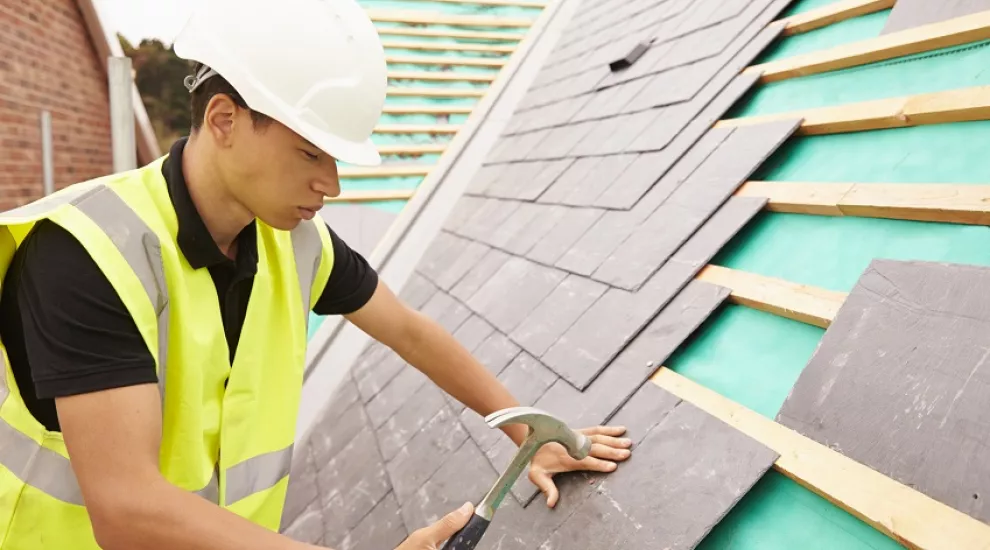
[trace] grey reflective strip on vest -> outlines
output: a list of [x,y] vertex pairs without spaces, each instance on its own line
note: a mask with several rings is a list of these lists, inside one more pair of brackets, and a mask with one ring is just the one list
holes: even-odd
[[215,467],[213,473],[207,484],[204,488],[194,492],[194,493],[211,502],[219,504],[219,479],[217,471]]
[[226,497],[225,502],[228,506],[254,494],[269,489],[289,475],[292,460],[293,444],[283,449],[251,458],[227,469],[226,476]]
[[166,282],[159,238],[129,206],[111,188],[101,187],[96,192],[87,196],[75,206],[99,226],[111,240],[137,276],[148,295],[157,317],[159,382],[163,407],[166,377],[168,330],[168,299]]
[[323,244],[319,231],[315,223],[323,222],[309,222],[303,221],[291,233],[291,237],[298,278],[301,292],[303,309],[306,325],[308,331],[309,316],[312,287],[319,269],[322,256]]
[[[164,391],[164,371],[166,363],[168,322],[167,293],[158,237],[117,194],[105,186],[78,186],[78,193],[71,190],[38,202],[1,214],[0,221],[43,214],[65,204],[73,204],[103,230],[136,274],[147,292],[158,318],[160,389]],[[69,460],[52,450],[45,448],[0,419],[0,463],[22,481],[55,498],[71,504],[83,505],[80,489]],[[9,394],[5,379],[5,365],[0,365],[0,406]]]

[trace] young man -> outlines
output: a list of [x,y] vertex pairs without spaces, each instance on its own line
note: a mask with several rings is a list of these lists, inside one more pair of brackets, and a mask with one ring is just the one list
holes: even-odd
[[[0,550],[34,550],[52,548],[261,550],[312,548],[277,535],[285,494],[305,357],[308,313],[340,314],[399,354],[453,396],[482,415],[517,404],[501,384],[436,323],[403,305],[378,279],[372,268],[316,217],[325,197],[340,193],[335,160],[374,165],[379,157],[370,137],[383,106],[387,82],[384,53],[370,20],[353,0],[216,0],[202,3],[175,44],[177,53],[200,64],[186,83],[192,96],[194,130],[163,158],[138,170],[82,183],[0,217],[0,337],[6,350],[0,382]],[[546,446],[532,462],[530,477],[555,505],[554,473],[577,470],[611,471],[630,454],[620,428],[592,427],[593,456],[577,463],[557,445]],[[399,547],[408,550],[433,549],[468,521],[472,508],[468,506],[415,533]],[[505,433],[519,444],[525,436],[524,427],[512,426]]]

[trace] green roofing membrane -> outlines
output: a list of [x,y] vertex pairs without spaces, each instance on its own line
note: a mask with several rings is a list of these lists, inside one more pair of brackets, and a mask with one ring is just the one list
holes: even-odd
[[[937,261],[990,266],[990,227],[851,217],[832,217],[762,212],[719,253],[713,264],[848,293],[874,258]],[[990,183],[990,162],[985,161],[990,122],[967,122],[833,135],[792,138],[764,164],[752,179],[783,182],[916,183]],[[822,329],[738,305],[727,305],[714,314],[668,362],[669,368],[768,418],[774,418],[825,333]],[[736,106],[730,116],[749,116],[990,84],[990,50],[984,42],[845,70],[782,81],[760,87]],[[876,549],[903,548],[895,541],[776,471],[771,471],[745,496],[699,547],[705,550]],[[888,13],[880,12],[803,35],[785,38],[774,45],[764,58],[774,59],[876,36]],[[815,9],[831,2],[802,0],[791,7],[792,14]]]

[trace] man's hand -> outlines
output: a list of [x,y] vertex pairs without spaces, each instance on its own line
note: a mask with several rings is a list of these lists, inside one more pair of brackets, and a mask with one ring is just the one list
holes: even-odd
[[443,542],[451,537],[467,524],[474,510],[472,503],[466,503],[459,509],[450,513],[433,525],[420,529],[412,533],[396,550],[438,550]]
[[589,457],[579,461],[570,457],[564,447],[555,443],[544,445],[536,454],[531,462],[529,478],[546,495],[548,507],[554,508],[558,500],[559,493],[553,480],[553,476],[560,473],[576,471],[612,472],[618,467],[617,463],[627,460],[631,455],[630,448],[632,444],[630,439],[620,438],[627,430],[623,427],[598,426],[598,427],[577,430],[590,438],[593,443]]

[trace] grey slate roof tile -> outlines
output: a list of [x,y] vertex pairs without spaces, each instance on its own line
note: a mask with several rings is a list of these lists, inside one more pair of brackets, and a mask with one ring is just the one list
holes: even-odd
[[415,493],[436,471],[442,467],[452,452],[456,450],[468,436],[454,414],[448,407],[443,407],[396,455],[387,465],[388,474],[400,504],[405,508],[410,505]]
[[390,381],[407,365],[404,360],[389,348],[382,360],[372,367],[365,376],[355,379],[357,387],[362,399],[365,403],[369,401]]
[[519,257],[512,257],[467,301],[469,307],[481,315],[494,326],[505,333],[509,333],[556,287],[567,274],[556,269],[543,266]]
[[374,550],[393,549],[403,542],[409,533],[404,524],[399,506],[394,494],[389,492],[357,526],[338,541],[330,540],[329,535],[324,543],[337,550]]
[[493,199],[485,199],[489,202],[484,206],[460,229],[459,234],[469,237],[475,240],[483,240],[508,219],[520,204],[516,201]]
[[324,512],[322,505],[319,501],[314,501],[290,524],[282,528],[282,534],[296,541],[308,544],[313,544],[318,545],[323,544],[324,532],[324,523],[323,516]]
[[376,430],[376,434],[382,455],[386,462],[391,461],[402,448],[432,419],[439,413],[446,403],[445,394],[434,384],[428,382],[422,385],[416,392],[412,393],[398,411]]
[[551,231],[568,212],[568,208],[558,205],[538,204],[532,206],[539,209],[539,214],[534,218],[505,246],[505,250],[513,254],[522,256],[526,254]]
[[468,271],[451,290],[451,295],[462,302],[466,302],[484,283],[494,272],[501,268],[504,264],[511,256],[503,251],[496,249],[490,249],[474,268]]
[[600,483],[596,491],[541,547],[547,549],[594,548],[598,550],[615,550],[631,548],[693,549],[777,460],[777,453],[688,403],[680,403],[646,436],[628,463]]
[[625,436],[632,440],[635,448],[652,429],[664,421],[667,416],[682,401],[678,397],[664,390],[655,384],[646,382],[630,398],[608,421],[610,425],[623,426],[627,429]]
[[[630,146],[649,127],[662,127],[672,123],[668,121],[670,110],[674,107],[664,107],[617,116],[610,120],[617,120],[617,126],[600,144],[600,153],[607,154],[612,154],[624,151],[634,151]],[[652,149],[660,149],[661,147],[653,148],[640,148],[637,150]]]
[[505,335],[496,331],[477,348],[474,350],[474,357],[493,374],[497,376],[503,371],[520,352],[520,347],[513,342]]
[[559,268],[586,276],[591,276],[601,264],[641,223],[642,219],[631,212],[623,211],[609,211],[599,218],[596,222],[555,264]]
[[586,123],[572,123],[552,129],[544,141],[536,145],[532,153],[534,158],[549,159],[559,159],[568,156],[573,148],[586,136],[595,130],[596,125],[593,121]]
[[473,351],[491,335],[495,329],[486,321],[481,317],[476,315],[472,315],[452,334],[459,343],[469,351]]
[[473,268],[488,254],[490,248],[484,244],[474,241],[468,241],[466,245],[461,251],[459,255],[453,258],[448,258],[447,267],[443,272],[437,275],[434,281],[437,286],[445,291],[449,291]]
[[[417,309],[423,306],[431,298],[437,289],[433,284],[423,277],[416,274],[413,274],[408,281],[399,294],[399,298],[406,302],[412,308]],[[376,362],[380,357],[376,358],[369,358]],[[354,373],[357,374],[357,369]]]
[[321,500],[324,510],[324,526],[327,533],[346,533],[360,522],[389,491],[390,486],[374,437],[370,429],[362,432],[337,454],[331,462],[323,466],[318,465],[317,484],[321,494]]
[[556,181],[558,177],[568,169],[574,161],[573,159],[565,159],[563,160],[551,161],[544,163],[544,168],[533,178],[524,182],[522,189],[517,197],[521,200],[535,200],[548,188]]
[[[316,469],[311,456],[309,445],[301,445],[294,448],[286,500],[283,509],[280,525],[284,528],[289,526],[304,513],[307,508],[319,498],[319,493],[316,486]],[[322,536],[322,517],[320,523],[320,532]]]
[[486,200],[482,198],[467,195],[460,198],[450,214],[444,222],[444,229],[454,232],[458,231],[477,211],[482,205],[486,204]]
[[551,346],[606,290],[607,286],[579,276],[571,275],[566,278],[511,334],[511,338],[530,353],[538,357],[543,355]]
[[454,332],[470,315],[470,311],[460,302],[443,291],[438,291],[430,301],[421,308],[422,313],[435,320],[449,332]]
[[370,426],[363,404],[356,400],[348,408],[338,411],[336,401],[325,417],[333,421],[325,422],[314,427],[306,446],[306,453],[311,453],[313,462],[319,465],[327,464],[360,433]]
[[650,152],[639,154],[622,175],[611,182],[594,200],[593,205],[598,207],[620,209],[628,209],[635,205],[643,196],[673,165],[677,161],[677,157],[670,151],[664,151]]
[[539,202],[559,204],[576,188],[601,161],[600,157],[586,157],[577,160],[556,179],[555,183],[546,190],[539,198]]
[[410,531],[432,524],[451,511],[468,501],[477,503],[491,487],[498,475],[472,440],[466,440],[462,446],[450,455],[443,469],[425,483],[402,506],[403,518]]
[[408,398],[427,382],[428,378],[416,368],[409,366],[392,379],[373,399],[366,404],[366,412],[373,428],[377,428],[383,424],[404,405]]
[[565,207],[567,210],[557,224],[550,232],[527,253],[527,257],[546,265],[552,265],[604,214],[603,210],[591,208],[575,208]]
[[489,185],[484,194],[489,197],[511,199],[516,197],[525,181],[532,178],[536,174],[543,169],[545,163],[539,162],[514,162],[506,164],[499,164],[503,169],[496,180]]
[[493,182],[497,181],[508,165],[503,164],[489,164],[481,167],[466,188],[466,193],[471,194],[485,194]]

